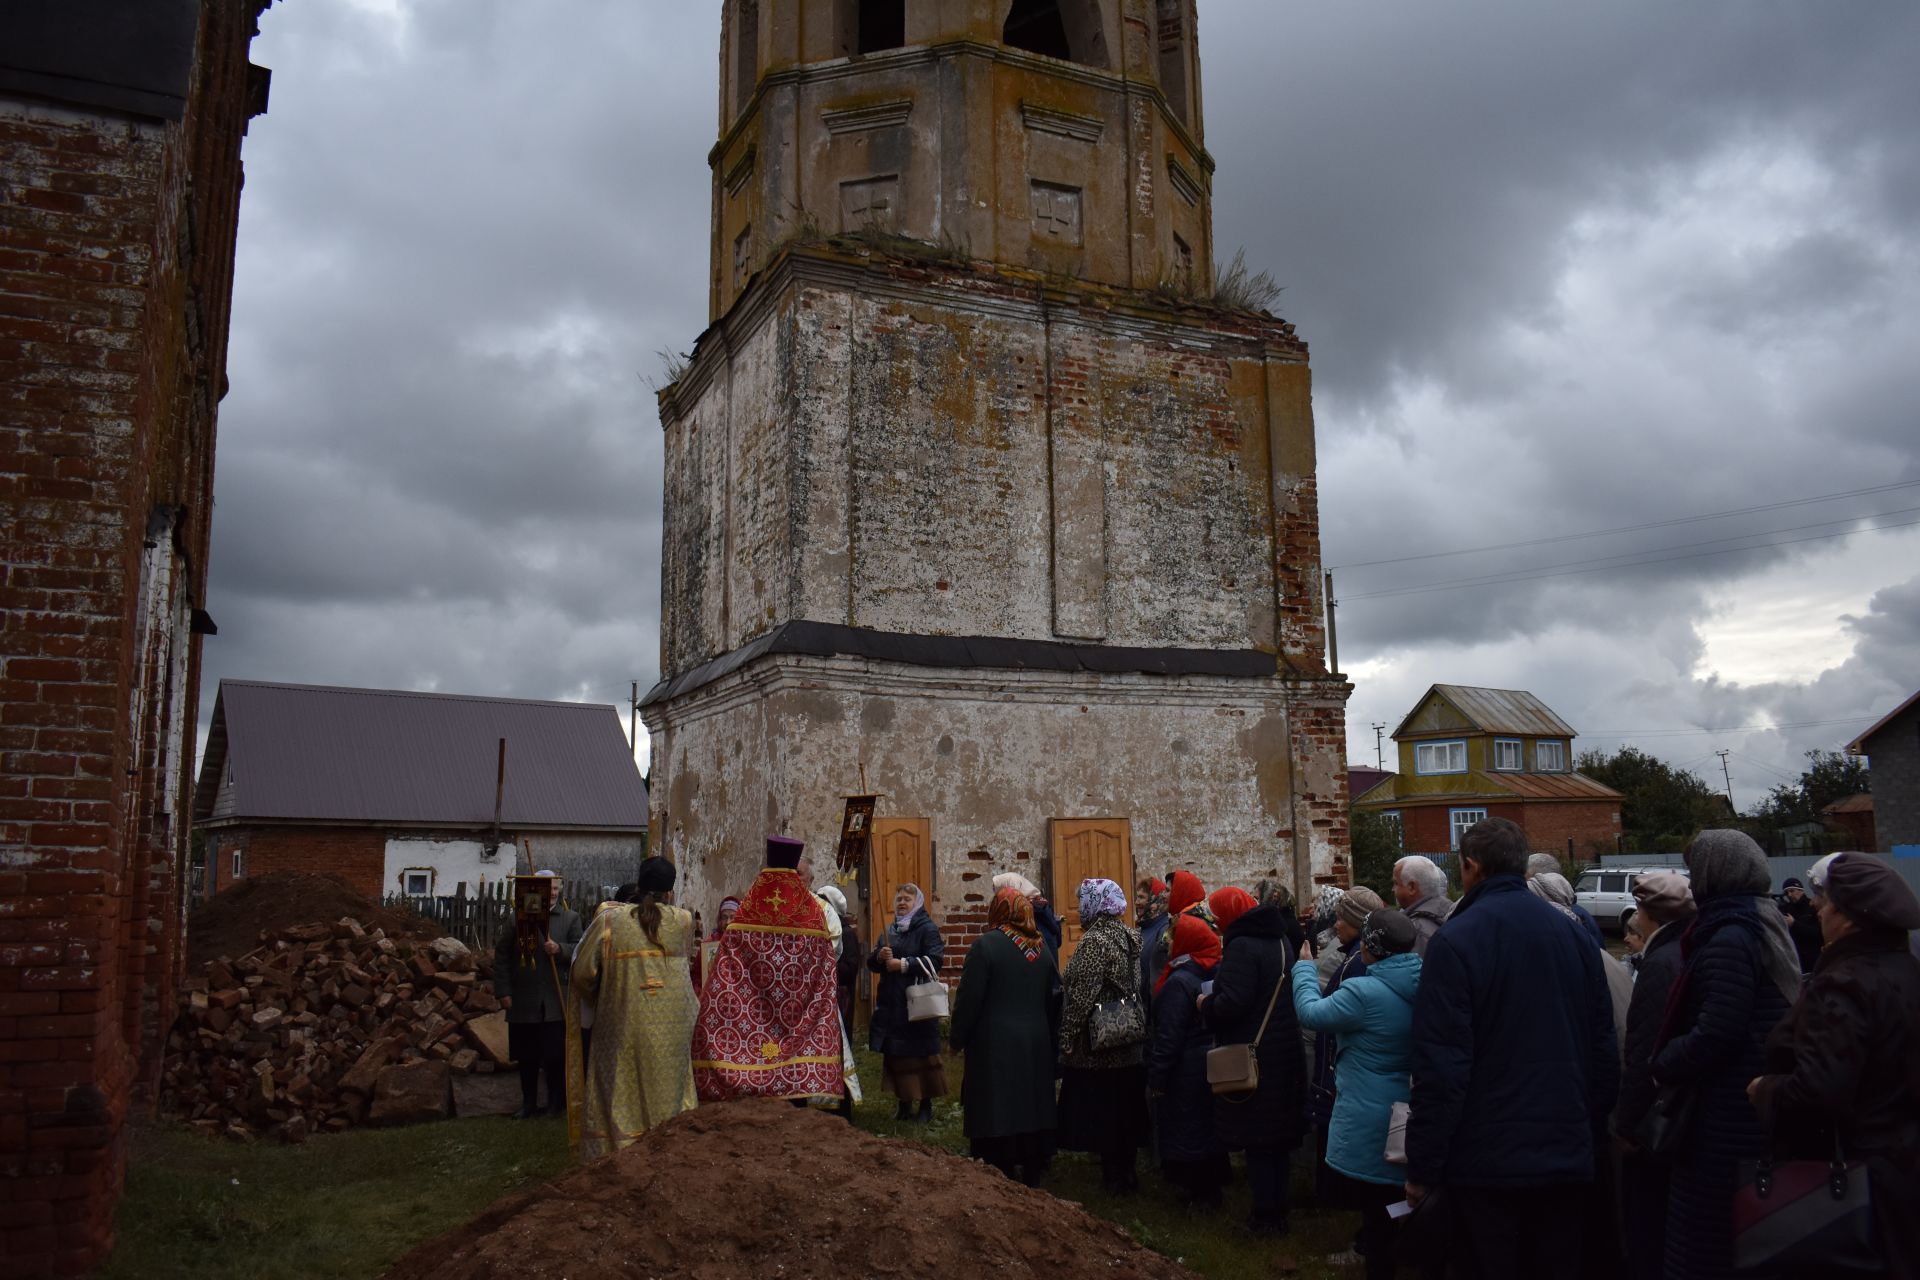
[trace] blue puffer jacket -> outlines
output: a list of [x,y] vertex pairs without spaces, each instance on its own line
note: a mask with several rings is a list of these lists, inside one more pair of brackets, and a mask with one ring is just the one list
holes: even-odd
[[1330,997],[1317,992],[1313,960],[1296,961],[1292,998],[1302,1027],[1338,1035],[1336,1074],[1337,1092],[1328,1133],[1327,1164],[1348,1177],[1373,1183],[1398,1184],[1406,1178],[1405,1170],[1384,1160],[1384,1147],[1393,1103],[1408,1100],[1414,1002],[1419,989],[1422,959],[1412,951],[1375,962],[1361,975],[1344,980]]
[[1620,1078],[1619,1052],[1602,955],[1579,925],[1529,891],[1519,875],[1495,875],[1475,885],[1428,944],[1414,1015],[1413,1083],[1406,1180],[1425,1185],[1509,1187],[1587,1183],[1594,1179],[1595,1133],[1615,1104]]

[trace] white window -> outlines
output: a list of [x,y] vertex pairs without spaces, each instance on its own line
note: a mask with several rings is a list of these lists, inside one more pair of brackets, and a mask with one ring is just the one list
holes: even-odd
[[404,873],[404,891],[409,896],[428,896],[431,892],[431,872],[426,870],[409,870]]
[[1391,830],[1396,846],[1404,847],[1404,836],[1402,820],[1402,814],[1398,811],[1383,811],[1380,816],[1382,820]]
[[1451,810],[1451,849],[1458,852],[1463,835],[1467,830],[1477,823],[1486,819],[1487,811],[1483,808],[1461,808]]
[[231,854],[231,878],[236,879],[243,878],[245,874],[244,869],[244,849],[235,846]]
[[1501,771],[1519,771],[1524,769],[1523,748],[1523,741],[1519,739],[1494,739],[1494,769]]
[[1567,770],[1566,743],[1556,740],[1541,740],[1535,743],[1535,770],[1541,772],[1558,772]]
[[1416,774],[1428,774],[1462,773],[1466,771],[1466,746],[1463,740],[1416,744]]

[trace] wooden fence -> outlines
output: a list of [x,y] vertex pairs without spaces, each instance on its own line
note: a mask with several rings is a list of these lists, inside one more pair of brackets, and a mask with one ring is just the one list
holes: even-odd
[[[503,931],[512,926],[514,911],[510,891],[511,879],[502,878],[470,894],[463,884],[457,894],[443,896],[390,894],[382,901],[385,906],[409,910],[437,923],[446,933],[476,950],[492,949]],[[612,898],[618,886],[567,883],[562,905],[581,911],[583,919],[601,902]]]

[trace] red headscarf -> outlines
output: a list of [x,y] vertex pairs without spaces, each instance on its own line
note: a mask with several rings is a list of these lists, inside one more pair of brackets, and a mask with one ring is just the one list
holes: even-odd
[[1181,870],[1172,874],[1168,909],[1169,915],[1178,916],[1188,908],[1204,900],[1207,894],[1200,877],[1189,871]]
[[1191,916],[1178,916],[1174,919],[1169,965],[1162,972],[1155,985],[1155,995],[1163,988],[1170,973],[1184,959],[1193,964],[1209,971],[1219,964],[1221,957],[1221,942],[1219,937],[1205,921]]
[[1217,922],[1222,931],[1228,928],[1243,914],[1257,905],[1256,900],[1246,891],[1236,886],[1227,886],[1215,892],[1208,901]]

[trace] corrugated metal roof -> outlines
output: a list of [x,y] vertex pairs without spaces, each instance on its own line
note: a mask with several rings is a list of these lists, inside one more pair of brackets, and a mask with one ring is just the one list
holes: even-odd
[[1349,765],[1348,772],[1350,799],[1357,800],[1378,785],[1388,779],[1396,776],[1393,771],[1370,767]]
[[[195,820],[219,818],[427,823],[466,826],[492,823],[499,739],[508,740],[502,825],[644,830],[649,800],[615,710],[611,705],[530,701],[455,695],[222,680],[196,795]],[[230,767],[231,794],[221,794]]]
[[1480,730],[1491,733],[1570,738],[1576,736],[1575,730],[1563,721],[1540,700],[1529,692],[1435,683],[1401,723],[1393,736],[1397,739],[1406,733],[1408,724],[1432,696],[1439,695]]
[[1579,773],[1490,773],[1474,775],[1525,799],[1623,799],[1623,794]]

